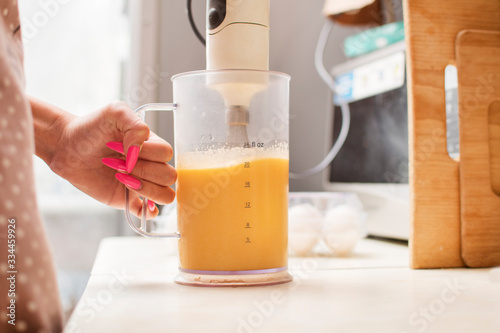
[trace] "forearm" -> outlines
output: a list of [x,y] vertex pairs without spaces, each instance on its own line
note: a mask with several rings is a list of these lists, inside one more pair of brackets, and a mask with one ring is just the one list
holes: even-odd
[[65,111],[50,104],[29,96],[29,101],[31,106],[33,118],[35,141],[35,151],[36,155],[45,161],[49,166],[52,159],[55,149],[57,149],[60,143],[63,130],[68,122],[75,116]]

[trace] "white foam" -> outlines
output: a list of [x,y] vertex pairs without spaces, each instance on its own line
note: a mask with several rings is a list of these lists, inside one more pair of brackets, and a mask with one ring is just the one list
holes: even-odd
[[187,152],[176,156],[177,162],[177,169],[201,169],[222,168],[226,168],[257,160],[271,158],[289,159],[288,145],[284,144],[280,144],[269,148],[243,148],[239,147],[227,148],[221,148],[209,150]]

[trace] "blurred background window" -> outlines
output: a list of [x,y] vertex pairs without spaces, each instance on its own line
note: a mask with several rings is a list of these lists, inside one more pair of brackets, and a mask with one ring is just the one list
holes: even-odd
[[[123,84],[129,62],[130,33],[129,29],[128,4],[127,0],[42,0],[38,1],[20,0],[19,5],[25,57],[26,90],[28,94],[62,108],[74,114],[81,115],[92,112],[113,101],[122,99],[124,89]],[[35,171],[39,205],[48,233],[56,261],[60,289],[65,313],[69,314],[84,290],[99,242],[104,237],[124,234],[125,229],[121,212],[93,200],[53,173],[41,159],[35,157]]]

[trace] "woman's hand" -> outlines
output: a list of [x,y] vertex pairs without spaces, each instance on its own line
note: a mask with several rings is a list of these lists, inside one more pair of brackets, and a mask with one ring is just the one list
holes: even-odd
[[[175,169],[167,163],[173,156],[172,148],[168,143],[149,131],[148,126],[123,102],[111,104],[96,112],[80,117],[76,117],[43,102],[31,99],[34,117],[37,155],[43,158],[53,171],[90,196],[112,207],[123,209],[125,201],[124,190],[125,185],[131,190],[130,209],[135,216],[142,216],[142,202],[139,195],[161,204],[171,203],[176,195],[170,186],[174,184],[177,176]],[[47,108],[58,116],[50,122],[45,121],[44,125],[37,122],[37,113],[46,114]],[[155,217],[159,211],[153,203],[148,210],[148,218]],[[52,149],[46,145],[54,145]],[[56,134],[57,129],[62,130]]]

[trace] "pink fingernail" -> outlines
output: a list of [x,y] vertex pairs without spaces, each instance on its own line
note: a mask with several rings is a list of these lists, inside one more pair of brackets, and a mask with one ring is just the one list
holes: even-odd
[[119,153],[124,154],[123,142],[108,142],[106,145],[106,146],[115,151]]
[[139,155],[140,147],[138,146],[131,146],[128,150],[126,161],[126,171],[129,173],[131,173],[135,166]]
[[154,201],[150,200],[148,200],[148,207],[151,212],[154,212],[156,207]]
[[104,158],[100,161],[102,161],[102,163],[111,168],[120,171],[126,171],[126,165],[125,161],[117,158]]
[[116,175],[115,173],[116,180],[117,179],[126,186],[131,188],[133,189],[137,189],[141,188],[142,185],[140,181],[132,176],[131,176],[127,174],[117,173]]

